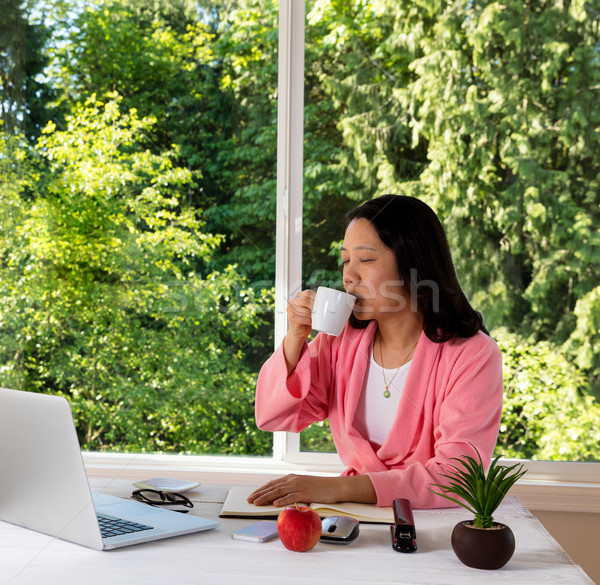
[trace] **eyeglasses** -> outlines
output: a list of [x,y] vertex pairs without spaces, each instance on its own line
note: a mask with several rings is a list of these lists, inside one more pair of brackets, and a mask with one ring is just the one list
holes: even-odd
[[170,507],[175,511],[183,513],[187,513],[189,509],[176,509],[175,506],[181,506],[185,508],[193,508],[193,503],[185,496],[181,494],[172,492],[166,492],[150,489],[140,489],[132,492],[131,497],[136,500],[157,507],[163,506]]

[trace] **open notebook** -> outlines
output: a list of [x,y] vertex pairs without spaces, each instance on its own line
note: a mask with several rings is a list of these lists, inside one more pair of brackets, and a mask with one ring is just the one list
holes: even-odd
[[[343,503],[326,504],[313,503],[309,505],[322,517],[341,515],[352,517],[362,522],[371,523],[394,523],[393,507],[378,507],[374,505],[348,502]],[[234,517],[261,518],[276,517],[283,508],[274,506],[257,506],[247,502],[247,497],[257,488],[250,486],[234,486],[229,490],[219,517]]]

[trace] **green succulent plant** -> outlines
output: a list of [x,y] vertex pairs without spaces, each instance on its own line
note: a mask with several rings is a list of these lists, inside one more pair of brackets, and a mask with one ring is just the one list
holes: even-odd
[[[449,465],[454,471],[441,475],[450,481],[446,484],[431,484],[434,488],[438,488],[442,491],[429,490],[469,510],[474,516],[473,525],[479,528],[489,528],[493,526],[493,514],[510,489],[526,472],[519,463],[510,466],[498,465],[499,456],[492,461],[486,475],[484,466],[478,450],[473,446],[477,454],[478,460],[466,455],[453,459],[462,465],[462,469],[454,465]],[[458,499],[447,494],[454,494],[463,500]]]

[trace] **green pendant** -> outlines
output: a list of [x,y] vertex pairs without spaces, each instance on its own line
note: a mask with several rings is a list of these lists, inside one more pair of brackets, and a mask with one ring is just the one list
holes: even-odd
[[383,395],[385,398],[389,398],[390,397],[390,393],[388,389],[386,387],[386,389],[383,394]]

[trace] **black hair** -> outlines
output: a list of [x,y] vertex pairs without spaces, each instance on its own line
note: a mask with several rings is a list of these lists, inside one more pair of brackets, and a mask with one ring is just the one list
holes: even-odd
[[[470,338],[480,330],[487,334],[482,315],[471,306],[458,281],[445,231],[438,217],[430,207],[417,198],[397,195],[385,195],[366,202],[347,213],[348,224],[354,220],[364,218],[372,224],[384,245],[394,253],[399,274],[407,297],[424,318],[424,332],[431,341],[440,342],[455,338]],[[362,321],[352,315],[349,323],[356,328],[365,328],[369,321]]]

